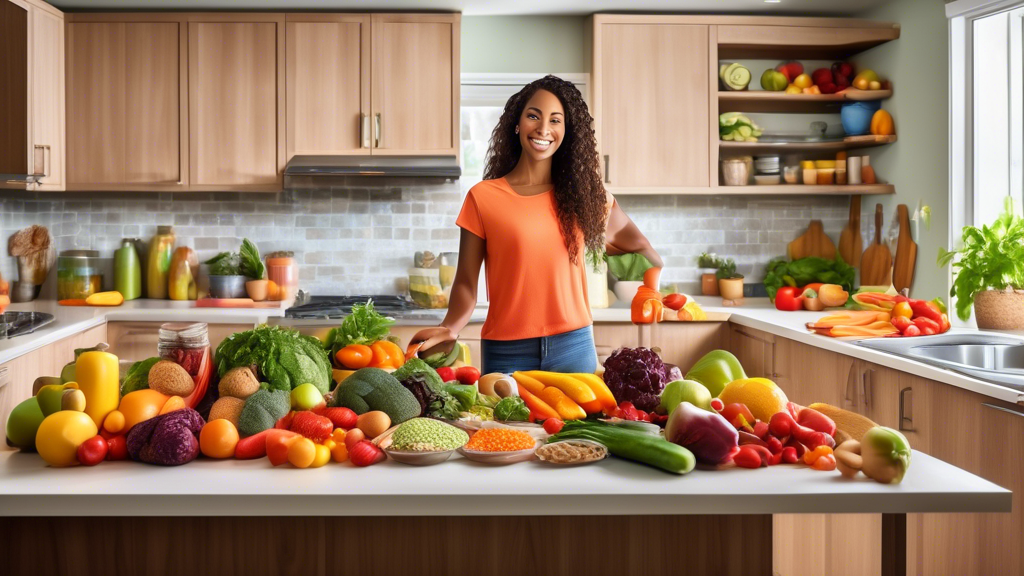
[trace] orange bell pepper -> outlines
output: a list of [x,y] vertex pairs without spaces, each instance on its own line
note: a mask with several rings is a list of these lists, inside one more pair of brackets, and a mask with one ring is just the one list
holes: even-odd
[[335,356],[338,363],[346,368],[353,370],[357,370],[369,366],[373,360],[374,356],[373,350],[368,346],[360,344],[350,344],[338,350]]
[[369,364],[370,367],[379,368],[399,368],[405,363],[405,354],[396,343],[386,340],[381,340],[374,343],[370,346],[373,356]]
[[660,322],[663,316],[663,306],[661,293],[645,285],[642,285],[638,290],[631,303],[631,319],[634,324],[646,324]]

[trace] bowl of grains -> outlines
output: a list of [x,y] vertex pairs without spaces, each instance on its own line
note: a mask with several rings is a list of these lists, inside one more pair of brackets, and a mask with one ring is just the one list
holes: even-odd
[[539,447],[534,454],[540,461],[557,465],[570,465],[585,464],[600,461],[609,455],[608,448],[599,443],[587,440],[568,440],[555,442]]

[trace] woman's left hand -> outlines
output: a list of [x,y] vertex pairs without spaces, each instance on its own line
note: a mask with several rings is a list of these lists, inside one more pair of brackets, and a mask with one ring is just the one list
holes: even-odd
[[660,276],[662,271],[662,267],[651,267],[644,273],[643,280],[645,286],[658,292],[660,284]]

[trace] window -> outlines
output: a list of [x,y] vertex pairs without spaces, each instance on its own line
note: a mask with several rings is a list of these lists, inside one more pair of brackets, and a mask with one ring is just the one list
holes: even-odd
[[958,0],[947,5],[947,14],[950,18],[950,126],[951,158],[950,173],[951,195],[951,242],[957,242],[962,226],[990,224],[1002,210],[1006,196],[1013,196],[1019,203],[1024,202],[1024,146],[1021,139],[1024,128],[1024,80],[1024,50],[1021,45],[1024,28],[1024,5],[1023,1]]
[[[489,140],[508,99],[520,90],[528,83],[541,77],[546,73],[491,74],[487,73],[462,73],[461,78],[461,138],[463,173],[461,181],[466,189],[481,179]],[[555,74],[561,78],[573,82],[587,100],[587,74]]]

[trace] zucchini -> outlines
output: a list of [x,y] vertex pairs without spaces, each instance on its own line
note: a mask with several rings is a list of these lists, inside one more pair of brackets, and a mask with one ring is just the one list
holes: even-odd
[[547,442],[578,439],[595,441],[607,447],[611,454],[618,457],[646,464],[670,472],[681,475],[692,471],[696,463],[694,455],[687,449],[659,437],[627,428],[599,422],[578,420],[566,422],[561,432],[550,437]]

